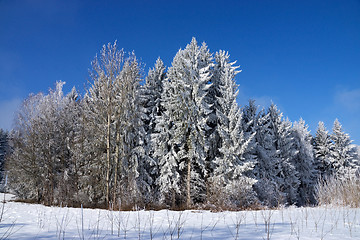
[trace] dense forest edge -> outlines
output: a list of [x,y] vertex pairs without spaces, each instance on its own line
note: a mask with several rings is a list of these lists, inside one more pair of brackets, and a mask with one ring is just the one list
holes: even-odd
[[65,95],[62,89],[65,83],[60,81],[47,93],[32,94],[24,100],[15,117],[13,129],[9,132],[0,129],[0,190],[12,193],[23,201],[52,205],[96,207],[127,210],[140,209],[191,209],[232,210],[295,205],[300,206],[313,206],[321,204],[336,204],[360,207],[360,164],[359,150],[343,130],[339,121],[335,120],[330,134],[323,122],[319,122],[316,133],[311,135],[304,120],[293,122],[284,117],[275,104],[263,109],[252,99],[243,107],[237,103],[238,86],[234,79],[241,71],[227,52],[220,50],[212,54],[205,43],[199,45],[194,37],[187,46],[177,52],[170,67],[166,67],[160,58],[144,78],[142,66],[134,53],[126,53],[115,43],[106,44],[92,62],[87,90],[82,96],[75,87]]

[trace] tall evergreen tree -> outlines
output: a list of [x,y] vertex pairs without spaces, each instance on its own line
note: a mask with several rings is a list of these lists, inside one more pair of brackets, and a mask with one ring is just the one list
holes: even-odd
[[299,122],[294,122],[292,130],[292,135],[294,142],[293,146],[296,151],[292,161],[296,169],[299,174],[300,183],[298,193],[299,191],[299,196],[298,205],[312,204],[316,204],[314,195],[315,193],[315,185],[317,182],[317,172],[315,169],[315,165],[313,153],[313,148],[311,144],[312,138],[309,131],[308,132],[308,127],[303,119],[300,119]]
[[169,100],[174,91],[168,79],[165,79],[163,87],[163,91],[161,97],[161,104],[160,106],[163,110],[160,115],[156,117],[155,131],[151,136],[151,143],[154,151],[153,156],[158,163],[159,173],[156,182],[160,203],[170,205],[174,207],[179,203],[183,188],[181,186],[181,177],[179,167],[179,163],[176,152],[176,145],[173,138],[174,124],[174,117],[172,114],[172,108],[175,107],[171,105]]
[[3,190],[3,185],[5,178],[5,158],[6,154],[8,151],[8,133],[2,129],[0,129],[0,191]]
[[270,124],[270,113],[266,113],[264,109],[258,113],[256,124],[255,126],[256,132],[255,138],[257,143],[256,148],[256,158],[257,160],[253,172],[257,182],[254,186],[254,188],[260,201],[264,204],[270,206],[277,206],[284,197],[281,193],[279,184],[280,180],[280,173],[282,170],[281,164],[281,160],[278,155],[274,143],[274,134]]
[[332,169],[332,165],[330,157],[333,150],[333,144],[332,142],[329,134],[325,127],[324,123],[323,122],[319,122],[315,137],[314,136],[313,142],[314,154],[316,170],[318,171],[318,177],[321,178],[327,178],[331,176],[333,171]]
[[[158,156],[155,156],[154,153],[159,146],[153,142],[153,139],[159,132],[156,125],[157,125],[159,118],[161,118],[164,112],[164,110],[161,104],[161,97],[163,93],[164,83],[166,75],[165,72],[165,67],[161,59],[159,57],[155,63],[155,67],[149,70],[144,86],[142,86],[140,96],[140,102],[142,114],[142,119],[144,127],[145,134],[144,141],[144,155],[146,166],[144,166],[148,172],[148,185],[149,187],[148,192],[154,195],[156,190],[155,180],[158,176],[159,172],[158,165]],[[153,199],[154,199],[154,196],[148,196]]]
[[257,144],[256,139],[255,137],[258,126],[258,108],[255,103],[255,100],[250,99],[248,105],[245,105],[242,110],[242,128],[244,132],[246,138],[252,139],[249,143],[249,150],[245,155],[245,160],[248,161],[256,163],[257,161],[257,157],[256,152]]
[[330,159],[333,169],[333,174],[338,178],[350,178],[354,177],[359,168],[359,165],[356,154],[356,146],[351,144],[352,142],[348,134],[343,131],[340,122],[336,119],[333,126],[333,132],[331,136],[333,143],[333,151],[331,152]]
[[207,125],[208,117],[211,112],[210,105],[206,100],[211,84],[209,83],[211,78],[210,72],[212,58],[205,44],[199,47],[194,37],[184,50],[179,50],[174,59],[172,65],[169,69],[168,74],[170,88],[166,112],[172,120],[171,134],[173,139],[175,155],[181,174],[183,184],[185,184],[184,194],[186,197],[186,206],[190,206],[194,201],[203,201],[205,197],[205,178],[207,174],[206,167],[206,153],[209,145],[205,137],[209,126]]
[[[145,84],[142,89],[142,96],[141,102],[145,115],[143,116],[143,120],[145,124],[148,137],[155,131],[156,125],[156,121],[157,117],[161,116],[162,112],[164,111],[161,106],[161,96],[163,92],[163,87],[166,75],[165,70],[166,69],[162,60],[159,57],[155,63],[155,67],[149,70],[146,80]],[[148,139],[147,142],[151,142]]]
[[269,108],[271,127],[273,131],[274,135],[274,142],[276,150],[276,153],[280,159],[281,163],[281,171],[279,172],[279,176],[281,181],[279,182],[280,190],[285,198],[285,202],[289,204],[296,204],[298,197],[299,175],[293,163],[293,159],[295,154],[296,153],[294,149],[293,140],[291,136],[291,121],[283,119],[282,114],[273,103]]
[[258,130],[256,131],[257,149],[257,165],[255,168],[254,173],[259,182],[255,187],[260,200],[266,204],[274,206],[280,204],[294,204],[297,200],[297,194],[299,183],[298,174],[292,162],[295,153],[293,149],[293,142],[290,134],[291,124],[288,120],[283,120],[282,114],[273,103],[269,108],[267,113],[261,113],[258,122]]
[[[246,136],[242,128],[242,115],[241,110],[237,104],[236,99],[238,92],[238,87],[235,82],[235,76],[239,71],[235,70],[239,67],[233,66],[236,62],[230,63],[229,56],[225,51],[220,51],[215,55],[216,65],[216,75],[215,88],[216,98],[215,105],[217,121],[216,129],[218,137],[218,155],[214,158],[215,168],[213,174],[213,184],[219,185],[222,188],[227,188],[226,195],[232,195],[232,198],[250,196],[252,185],[256,182],[245,174],[251,172],[253,166],[253,162],[245,161],[245,154],[250,151],[249,144],[252,140],[254,136]],[[244,187],[236,193],[234,187],[241,184]]]
[[140,206],[143,206],[151,200],[151,186],[153,182],[149,166],[154,165],[151,158],[147,157],[146,132],[141,109],[140,77],[140,66],[134,54],[132,54],[130,58],[125,62],[121,73],[125,81],[125,90],[121,91],[127,94],[125,105],[125,112],[124,116],[120,115],[119,121],[125,121],[123,131],[119,136],[123,135],[122,140],[126,145],[125,152],[128,152],[129,158],[123,165],[122,173],[123,171],[125,173],[126,183],[129,193],[129,197],[130,203],[135,203]]

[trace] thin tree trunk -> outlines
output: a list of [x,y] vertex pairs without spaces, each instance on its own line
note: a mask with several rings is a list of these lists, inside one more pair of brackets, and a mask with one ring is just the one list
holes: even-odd
[[187,174],[187,179],[186,183],[187,187],[187,194],[186,207],[189,208],[191,204],[191,199],[190,188],[191,184],[190,186],[191,176],[191,159],[188,159]]
[[50,141],[51,137],[52,136],[48,135],[48,140],[49,138],[48,145],[48,180],[47,178],[48,182],[48,203],[46,204],[51,205],[52,205],[53,201],[53,181],[54,183],[53,176],[53,172],[54,174],[53,167],[54,163],[53,158],[51,155],[51,145]]
[[120,153],[119,155],[120,149],[119,151],[120,145],[119,147],[120,141],[120,133],[118,129],[117,128],[116,135],[116,141],[115,158],[114,176],[114,180],[113,197],[113,203],[115,203],[117,198],[117,187],[118,169],[119,161]]
[[110,132],[111,120],[111,115],[108,111],[107,122],[107,160],[106,179],[106,203],[107,207],[109,205],[110,193],[110,136],[111,130]]

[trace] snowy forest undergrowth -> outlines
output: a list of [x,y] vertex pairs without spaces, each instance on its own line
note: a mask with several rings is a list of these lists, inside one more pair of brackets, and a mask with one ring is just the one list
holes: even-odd
[[[64,94],[62,88],[65,83],[60,81],[46,94],[40,93],[31,95],[25,99],[16,116],[13,130],[9,133],[1,132],[1,178],[8,176],[7,190],[23,200],[48,205],[99,207],[116,210],[155,209],[196,209],[227,210],[275,208],[280,206],[330,204],[358,207],[359,171],[359,156],[348,134],[344,133],[338,119],[334,123],[331,134],[320,121],[316,134],[312,137],[303,119],[293,123],[284,117],[275,104],[263,110],[252,100],[241,108],[236,101],[238,90],[235,78],[240,71],[225,50],[211,53],[204,42],[200,47],[194,38],[185,48],[178,51],[170,67],[166,68],[160,58],[146,76],[142,76],[141,64],[133,53],[126,54],[114,44],[105,44],[92,63],[88,88],[82,97],[74,87],[69,94]],[[349,196],[354,196],[351,202]]]

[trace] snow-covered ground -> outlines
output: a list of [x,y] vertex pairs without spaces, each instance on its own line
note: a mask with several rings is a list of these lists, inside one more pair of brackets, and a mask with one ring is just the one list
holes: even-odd
[[46,207],[41,205],[7,202],[4,206],[4,212],[0,226],[0,240],[5,236],[9,239],[250,239],[329,239],[360,239],[360,209],[354,209],[343,207],[298,208],[293,207],[276,210],[245,211],[235,212],[185,211],[179,212],[166,210],[156,211],[143,211],[125,212],[90,209],[81,209],[62,207]]

